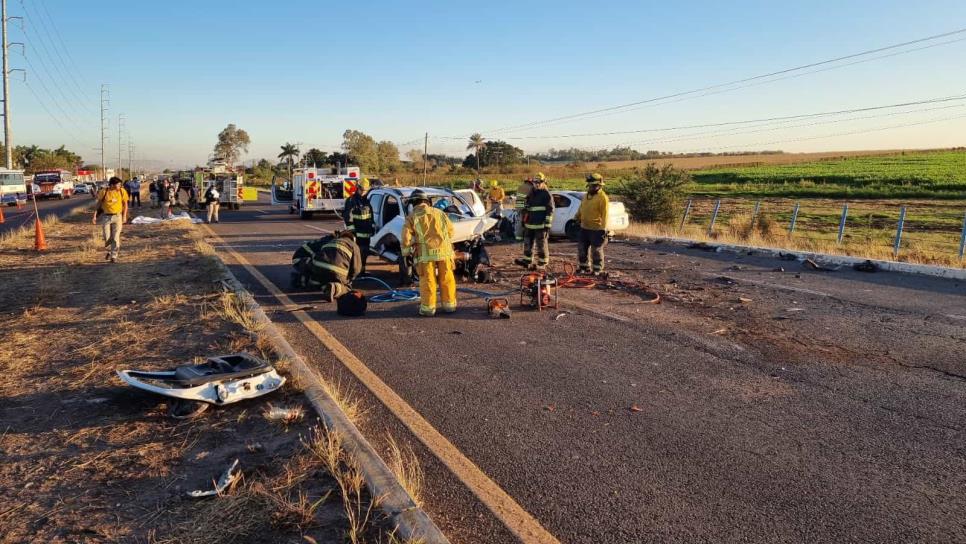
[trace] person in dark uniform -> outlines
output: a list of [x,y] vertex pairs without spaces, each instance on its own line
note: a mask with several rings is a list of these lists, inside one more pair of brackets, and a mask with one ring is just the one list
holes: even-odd
[[358,184],[356,192],[345,201],[343,212],[343,220],[347,229],[355,232],[355,239],[361,253],[362,266],[361,273],[366,273],[366,262],[369,251],[370,238],[375,234],[373,209],[368,199],[367,194],[370,188],[370,181],[364,177]]

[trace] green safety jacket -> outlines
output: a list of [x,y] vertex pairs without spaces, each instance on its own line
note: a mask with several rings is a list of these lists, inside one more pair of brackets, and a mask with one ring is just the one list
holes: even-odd
[[526,200],[524,211],[524,226],[528,229],[534,230],[543,229],[550,229],[555,208],[552,196],[548,190],[534,188]]

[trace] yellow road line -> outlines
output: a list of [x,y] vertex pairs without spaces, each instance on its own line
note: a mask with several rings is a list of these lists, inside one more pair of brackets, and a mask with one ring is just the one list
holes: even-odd
[[[374,373],[333,335],[304,311],[290,312],[301,323],[401,421],[416,437],[524,544],[559,544],[558,540],[552,535],[531,515],[440,433],[413,408]],[[243,267],[284,306],[296,306],[294,302],[258,270],[230,247],[224,244],[222,247],[237,264]],[[200,225],[208,231],[219,243],[223,243],[220,237],[206,225]]]

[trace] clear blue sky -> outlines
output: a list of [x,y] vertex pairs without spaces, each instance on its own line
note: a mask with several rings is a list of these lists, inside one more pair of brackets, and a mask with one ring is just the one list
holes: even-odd
[[[429,131],[431,152],[465,154],[465,136],[477,130],[490,137],[542,136],[656,128],[818,112],[966,94],[966,41],[730,92],[502,134],[497,129],[712,85],[966,27],[966,1],[952,0],[911,2],[907,0],[778,2],[770,1],[647,2],[616,0],[605,2],[325,2],[301,0],[266,2],[211,0],[153,2],[145,1],[9,0],[9,16],[26,16],[26,34],[12,20],[9,40],[27,42],[27,59],[12,48],[11,68],[28,68],[27,84],[14,72],[12,86],[14,144],[67,145],[92,162],[99,162],[99,85],[109,83],[111,92],[109,166],[117,160],[117,113],[124,113],[137,158],[174,166],[204,162],[220,129],[231,121],[249,132],[253,142],[246,160],[274,156],[285,141],[334,150],[344,129],[352,128],[411,147]],[[796,151],[966,145],[966,119],[938,120],[966,116],[966,100],[900,115],[809,126],[767,127],[744,134],[709,134],[709,129],[668,133],[509,141],[531,152],[571,145],[596,148],[634,141],[637,148],[677,151],[777,148]],[[934,120],[938,122],[859,134],[827,136]]]

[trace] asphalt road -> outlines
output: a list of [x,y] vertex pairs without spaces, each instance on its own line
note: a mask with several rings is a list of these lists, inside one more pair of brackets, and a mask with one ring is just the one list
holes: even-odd
[[[309,294],[290,295],[330,332],[561,542],[966,542],[966,286],[955,281],[849,271],[819,272],[755,255],[733,256],[652,244],[611,244],[609,267],[622,278],[643,281],[664,295],[664,304],[648,304],[634,292],[568,289],[561,292],[566,311],[515,311],[511,321],[487,319],[481,300],[461,293],[459,313],[430,319],[416,317],[416,303],[372,305],[367,317],[347,320]],[[290,340],[331,381],[356,390],[367,410],[361,429],[377,447],[384,447],[387,433],[412,445],[426,472],[426,509],[454,542],[509,542],[515,539],[465,482],[454,476],[242,267],[232,266]],[[213,226],[223,242],[287,292],[290,256],[299,243],[339,224],[330,220],[302,221],[264,203],[221,213],[222,223]],[[509,263],[516,248],[507,244],[492,248],[506,282],[482,288],[499,292],[520,274]],[[574,244],[552,243],[556,262],[573,257]],[[377,275],[391,281],[395,268],[371,265]]]
[[[91,195],[80,194],[66,200],[48,199],[38,200],[37,206],[41,219],[51,216],[63,216],[75,207],[91,203]],[[4,223],[0,224],[0,234],[25,226],[30,226],[34,219],[34,210],[32,202],[28,202],[24,208],[19,209],[14,206],[3,205]]]

